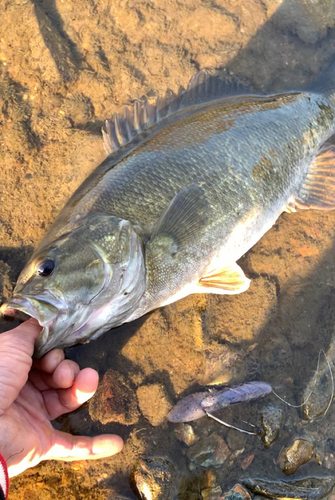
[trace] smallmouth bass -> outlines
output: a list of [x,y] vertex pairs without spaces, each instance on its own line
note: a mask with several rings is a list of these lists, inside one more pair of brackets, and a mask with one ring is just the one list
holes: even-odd
[[140,101],[107,124],[104,139],[109,155],[84,182],[67,202],[19,277],[13,296],[1,309],[2,314],[13,315],[23,313],[37,319],[43,328],[37,341],[35,355],[39,357],[54,347],[64,347],[94,339],[111,328],[133,320],[156,308],[160,307],[193,293],[239,293],[247,290],[250,281],[235,262],[269,230],[282,212],[308,208],[331,209],[335,208],[335,147],[327,142],[335,129],[335,95],[328,85],[335,80],[335,70],[333,65],[311,89],[273,95],[254,95],[233,87],[227,91],[227,84],[218,78],[201,73],[192,79],[187,90],[177,98],[159,99],[155,105]]

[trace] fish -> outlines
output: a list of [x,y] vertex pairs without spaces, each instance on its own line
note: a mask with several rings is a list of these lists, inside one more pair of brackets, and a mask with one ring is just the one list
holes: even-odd
[[335,129],[335,64],[307,89],[268,95],[257,94],[216,75],[198,74],[191,81],[187,89],[177,96],[158,98],[156,102],[138,101],[107,122],[103,137],[108,155],[68,200],[20,275],[12,296],[0,309],[3,314],[35,317],[43,328],[35,346],[35,356],[40,357],[54,347],[62,348],[94,339],[109,330],[193,293],[237,294],[248,290],[250,280],[236,262],[270,229],[282,212],[309,209],[329,210],[335,208],[335,146],[328,141]]
[[200,392],[191,394],[181,399],[169,412],[167,416],[168,421],[175,423],[183,423],[196,420],[203,417],[208,413],[217,411],[233,404],[251,401],[265,396],[271,393],[272,389],[271,385],[265,382],[253,381],[239,386],[217,390],[213,389],[209,391]]

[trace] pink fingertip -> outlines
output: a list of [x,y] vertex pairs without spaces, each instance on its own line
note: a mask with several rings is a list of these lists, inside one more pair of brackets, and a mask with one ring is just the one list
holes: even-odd
[[116,435],[101,435],[103,436],[98,436],[94,438],[94,442],[92,448],[92,454],[97,455],[109,456],[118,453],[122,450],[124,443],[121,437]]
[[77,376],[74,385],[75,398],[80,405],[87,401],[93,396],[97,389],[99,381],[99,377],[98,373],[94,370],[90,368],[86,368],[81,370]]

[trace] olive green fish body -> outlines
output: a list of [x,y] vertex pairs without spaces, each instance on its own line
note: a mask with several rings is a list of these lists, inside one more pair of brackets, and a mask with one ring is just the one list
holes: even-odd
[[238,293],[247,289],[249,282],[236,262],[274,223],[283,210],[301,208],[335,208],[335,154],[332,146],[324,144],[335,130],[335,107],[331,92],[306,91],[266,96],[233,95],[229,97],[209,96],[204,99],[187,99],[192,87],[182,97],[176,110],[163,113],[157,107],[135,105],[133,114],[116,117],[105,138],[109,150],[113,151],[79,188],[64,207],[19,278],[13,297],[1,310],[7,313],[21,311],[37,318],[44,329],[37,343],[37,356],[56,346],[62,347],[95,338],[110,328],[136,318],[151,310],[194,292]]
[[[94,213],[108,213],[129,221],[149,237],[162,214],[176,194],[189,185],[199,185],[207,202],[207,222],[196,230],[188,241],[188,245],[173,262],[174,274],[153,282],[147,279],[147,288],[141,306],[134,316],[139,315],[168,301],[184,285],[196,283],[216,258],[228,263],[235,262],[270,228],[287,204],[290,197],[298,193],[309,165],[323,143],[331,134],[334,127],[334,110],[330,102],[322,95],[306,93],[292,93],[265,97],[248,96],[238,99],[222,99],[179,111],[156,125],[150,133],[143,134],[142,143],[133,150],[132,143],[121,151],[122,158],[115,166],[113,155],[105,160],[85,185],[77,191],[60,217],[61,225],[56,225],[52,232],[69,231],[84,218]],[[157,278],[157,269],[152,272]]]

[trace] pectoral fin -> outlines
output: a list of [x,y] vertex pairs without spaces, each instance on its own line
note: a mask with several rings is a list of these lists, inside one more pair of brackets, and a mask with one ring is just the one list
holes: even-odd
[[182,248],[194,244],[197,240],[199,233],[206,224],[208,219],[208,203],[203,189],[196,185],[189,185],[177,193],[159,220],[150,238],[149,245],[152,250],[156,245],[163,254],[165,252],[174,255]]
[[219,269],[214,270],[210,273],[199,280],[194,293],[205,293],[228,294],[236,294],[244,292],[249,288],[250,280],[245,275],[242,269],[235,262],[232,265]]
[[287,211],[294,211],[297,209],[307,209],[330,210],[335,209],[335,146],[329,143],[325,143],[321,148],[319,153],[311,164],[309,168],[298,196],[288,204]]

